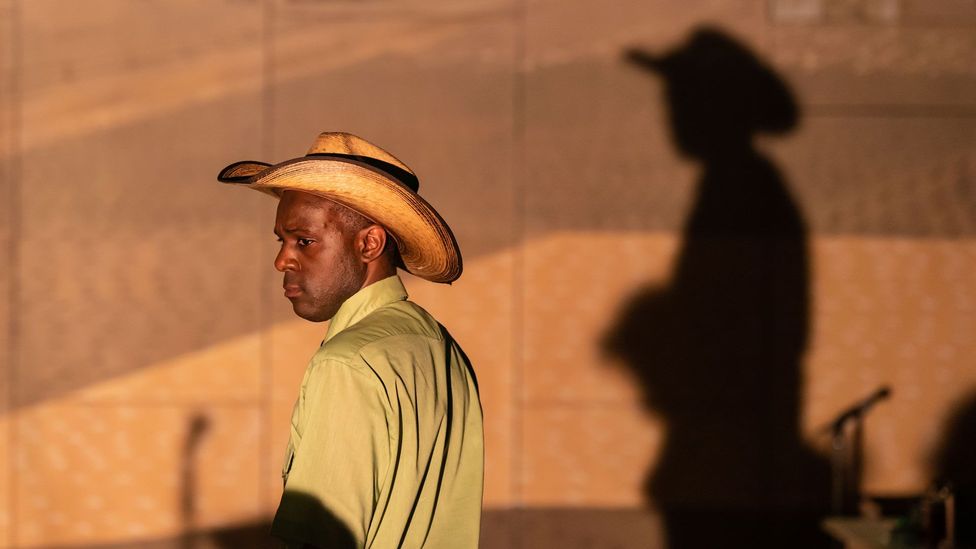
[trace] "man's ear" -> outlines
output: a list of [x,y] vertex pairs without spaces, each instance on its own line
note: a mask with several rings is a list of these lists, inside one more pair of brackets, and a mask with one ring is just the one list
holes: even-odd
[[360,238],[361,257],[363,261],[367,263],[371,262],[382,255],[385,248],[388,236],[384,228],[378,224],[373,224],[361,231]]

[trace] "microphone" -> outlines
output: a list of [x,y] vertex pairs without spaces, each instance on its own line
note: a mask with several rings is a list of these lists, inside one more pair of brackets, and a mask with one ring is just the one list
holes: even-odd
[[831,430],[835,432],[839,432],[848,420],[857,418],[862,416],[872,407],[879,402],[890,397],[891,391],[888,386],[882,386],[872,394],[860,401],[841,413],[831,424]]

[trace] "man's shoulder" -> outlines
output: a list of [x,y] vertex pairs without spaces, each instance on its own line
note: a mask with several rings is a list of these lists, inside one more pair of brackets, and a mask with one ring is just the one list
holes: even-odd
[[425,309],[410,301],[400,301],[382,307],[374,311],[358,322],[335,335],[321,346],[316,355],[316,360],[334,360],[351,364],[359,362],[364,352],[369,349],[386,346],[397,347],[412,343],[426,346],[433,341],[442,342],[446,336],[444,329]]

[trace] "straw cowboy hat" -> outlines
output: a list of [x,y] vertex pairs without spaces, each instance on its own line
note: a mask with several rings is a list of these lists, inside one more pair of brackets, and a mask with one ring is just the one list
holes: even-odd
[[451,229],[431,205],[418,195],[419,181],[413,171],[387,151],[357,136],[341,132],[324,132],[319,135],[305,156],[273,165],[255,161],[236,162],[221,170],[217,177],[219,182],[244,185],[279,198],[284,190],[294,190],[315,194],[350,208],[385,228],[395,240],[404,268],[410,273],[434,282],[449,283],[457,279],[462,273],[462,260],[459,248]]

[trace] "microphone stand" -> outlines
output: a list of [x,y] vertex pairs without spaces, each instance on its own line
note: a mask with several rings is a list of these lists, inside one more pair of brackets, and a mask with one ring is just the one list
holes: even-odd
[[859,492],[863,465],[863,431],[864,417],[869,409],[879,402],[889,397],[891,392],[888,387],[884,386],[839,414],[830,425],[832,454],[831,459],[832,481],[832,514],[839,516],[857,515],[860,496]]

